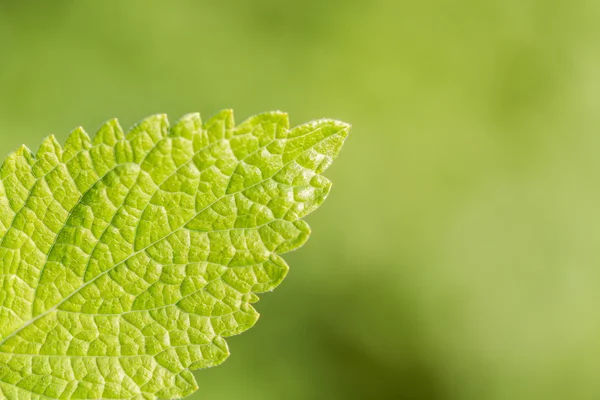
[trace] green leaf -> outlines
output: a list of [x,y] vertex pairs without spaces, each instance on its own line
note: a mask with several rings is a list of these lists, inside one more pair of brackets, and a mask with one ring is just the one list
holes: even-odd
[[0,396],[9,399],[145,399],[184,397],[198,389],[191,370],[216,366],[230,355],[224,338],[241,333],[254,325],[259,315],[251,304],[259,300],[256,294],[273,290],[285,277],[289,267],[279,255],[301,247],[311,233],[303,218],[322,204],[332,185],[322,174],[336,156],[348,133],[349,125],[331,120],[319,120],[290,129],[287,115],[278,111],[256,115],[235,127],[232,111],[222,111],[202,125],[199,114],[188,114],[171,127],[165,115],[150,116],[125,133],[114,119],[104,124],[92,140],[81,127],[72,132],[63,147],[52,136],[44,140],[35,156],[24,146],[8,156],[0,168]]

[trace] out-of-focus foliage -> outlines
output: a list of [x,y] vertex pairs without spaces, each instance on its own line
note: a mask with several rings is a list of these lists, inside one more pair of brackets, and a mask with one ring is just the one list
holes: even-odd
[[78,123],[92,130],[108,116],[118,116],[124,125],[133,124],[139,116],[162,111],[174,116],[199,109],[205,117],[223,108],[235,108],[238,120],[262,110],[283,109],[292,115],[292,125],[324,115],[353,123],[353,135],[329,176],[336,184],[324,209],[310,217],[314,237],[302,251],[287,258],[293,267],[284,285],[256,306],[265,317],[246,335],[230,340],[233,356],[219,368],[198,372],[199,399],[358,399],[473,400],[590,399],[600,397],[600,316],[596,309],[600,301],[600,87],[600,3],[586,0],[563,2],[543,0],[427,0],[418,2],[337,0],[208,2],[187,0],[172,2],[142,0],[93,2],[0,0],[0,149],[6,153],[23,143],[33,146],[50,132],[62,139]]

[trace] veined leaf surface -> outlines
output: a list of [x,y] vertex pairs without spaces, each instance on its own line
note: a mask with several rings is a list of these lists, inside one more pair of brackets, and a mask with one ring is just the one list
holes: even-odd
[[235,127],[232,111],[226,110],[202,124],[199,114],[187,114],[171,127],[165,115],[149,116],[125,133],[116,120],[107,121],[92,139],[80,128],[74,130],[62,146],[51,136],[44,140],[35,156],[24,146],[8,156],[0,168],[0,396],[9,399],[143,399],[184,397],[198,389],[191,370],[219,365],[230,355],[224,338],[241,333],[253,326],[259,316],[253,307],[259,293],[273,290],[284,278],[289,268],[280,255],[299,247],[309,238],[309,226],[301,219],[321,205],[330,190],[331,182],[322,175],[339,152],[350,126],[334,120],[319,120],[290,129],[287,115],[278,111],[256,115]]

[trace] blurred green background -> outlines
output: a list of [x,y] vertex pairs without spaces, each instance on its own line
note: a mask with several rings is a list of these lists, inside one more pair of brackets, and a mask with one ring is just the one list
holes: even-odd
[[290,113],[293,125],[324,116],[353,123],[352,135],[329,175],[335,186],[325,206],[309,218],[314,233],[305,248],[286,257],[293,268],[283,285],[256,305],[263,317],[251,331],[229,340],[232,355],[224,365],[197,373],[200,389],[191,399],[346,399],[473,400],[598,399],[600,395],[600,121],[600,2],[589,0],[428,0],[408,2],[399,0],[209,1],[15,1],[0,0],[0,152],[7,153],[23,142],[34,149],[44,136],[53,133],[63,140],[71,129],[82,124],[90,133],[109,117],[118,117],[125,127],[149,114],[166,111],[173,120],[187,112],[200,111],[205,119],[222,108],[235,108],[238,122],[257,112],[280,109]]

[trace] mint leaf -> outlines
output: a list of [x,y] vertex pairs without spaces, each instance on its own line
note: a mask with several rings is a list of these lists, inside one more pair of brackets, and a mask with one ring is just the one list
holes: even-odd
[[296,249],[307,240],[310,230],[302,218],[320,206],[330,190],[331,182],[321,175],[334,159],[348,133],[349,125],[331,120],[320,120],[290,129],[287,114],[275,112],[256,115],[235,127],[232,111],[223,111],[202,125],[199,114],[186,115],[171,128],[165,115],[149,116],[125,134],[115,119],[104,124],[92,140],[80,127],[72,132],[62,148],[52,136],[43,141],[35,156],[25,146],[8,156],[0,169],[0,394],[6,399],[147,399],[184,397],[198,389],[191,370],[219,365],[229,354],[224,337],[238,334],[252,327],[259,316],[251,304],[259,300],[256,294],[273,290],[285,277],[288,267],[280,254]]

